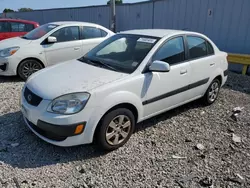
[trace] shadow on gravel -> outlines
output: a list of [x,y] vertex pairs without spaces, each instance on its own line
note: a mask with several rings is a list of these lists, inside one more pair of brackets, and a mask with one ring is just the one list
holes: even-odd
[[0,76],[0,83],[4,83],[19,82],[23,82],[23,80],[20,80],[22,79],[17,76],[5,76],[7,77],[3,76]]
[[181,114],[189,110],[193,110],[191,109],[206,107],[198,100],[192,102],[176,108],[166,112],[162,114],[160,114],[156,116],[142,122],[137,125],[136,128],[135,132],[143,131],[148,128],[153,126],[157,126],[158,123],[164,121],[173,117]]
[[11,113],[0,116],[0,161],[13,167],[24,168],[33,168],[61,163],[69,163],[75,161],[81,160],[85,160],[105,155],[106,153],[99,150],[95,144],[79,146],[65,148],[61,147],[54,146],[45,142],[40,139],[29,130],[26,126],[23,120],[21,112],[14,112],[16,113]]
[[[96,158],[107,154],[106,152],[100,151],[98,147],[95,144],[79,146],[65,148],[54,146],[45,142],[40,139],[29,130],[26,126],[22,118],[21,112],[16,112],[0,116],[0,160],[7,164],[11,165],[12,167],[25,168],[33,168],[61,163],[68,163],[76,161],[85,160],[92,158]],[[156,125],[158,122],[163,121],[193,108],[201,107],[197,102],[194,102],[189,104],[173,110],[145,121],[137,125],[136,132],[143,131],[148,128]]]

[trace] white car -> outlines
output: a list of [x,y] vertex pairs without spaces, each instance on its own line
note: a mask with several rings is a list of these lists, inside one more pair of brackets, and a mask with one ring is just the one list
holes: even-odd
[[66,62],[41,70],[30,77],[23,88],[21,100],[21,109],[27,126],[40,138],[52,144],[63,147],[91,143],[95,138],[105,150],[112,150],[118,148],[128,141],[137,123],[201,97],[206,104],[212,104],[216,99],[220,89],[226,82],[228,68],[227,53],[221,52],[211,40],[202,34],[184,31],[166,30],[135,30],[118,33],[100,44],[80,59]]
[[0,75],[9,76],[18,75],[25,80],[33,73],[45,67],[69,60],[80,58],[91,49],[115,33],[99,25],[85,22],[55,22],[53,23],[49,23],[41,26],[21,37],[17,37],[4,40],[0,42]]

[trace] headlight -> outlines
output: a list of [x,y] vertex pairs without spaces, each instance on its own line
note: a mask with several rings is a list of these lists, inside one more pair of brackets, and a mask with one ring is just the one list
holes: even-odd
[[62,114],[66,114],[67,115],[77,113],[81,111],[85,106],[90,96],[90,94],[85,92],[83,93],[75,93],[64,95],[53,100],[49,106],[47,110],[49,112]]
[[0,57],[7,57],[11,56],[17,52],[20,48],[21,47],[10,47],[12,48],[7,48],[0,51]]

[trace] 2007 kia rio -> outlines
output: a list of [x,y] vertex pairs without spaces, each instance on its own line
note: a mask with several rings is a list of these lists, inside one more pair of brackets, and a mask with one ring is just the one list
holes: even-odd
[[207,104],[211,104],[217,99],[220,89],[226,83],[228,70],[227,54],[219,50],[211,40],[202,34],[184,31],[152,29],[154,30],[134,30],[118,33],[101,43],[80,59],[66,62],[38,71],[28,79],[22,90],[21,107],[26,124],[38,137],[52,144],[64,147],[92,143],[95,137],[102,149],[113,150],[125,144],[129,139],[137,123],[161,113],[194,100],[201,98]]

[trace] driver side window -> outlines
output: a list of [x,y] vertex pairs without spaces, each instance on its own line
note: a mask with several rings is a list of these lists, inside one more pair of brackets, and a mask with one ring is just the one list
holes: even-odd
[[66,42],[71,41],[80,40],[79,27],[77,26],[74,26],[70,27],[65,27],[58,30],[51,35],[52,36],[57,38],[57,42]]
[[185,54],[183,37],[177,37],[168,41],[160,47],[153,57],[153,61],[157,60],[162,61],[163,61],[170,64],[171,65],[182,62],[185,60]]

